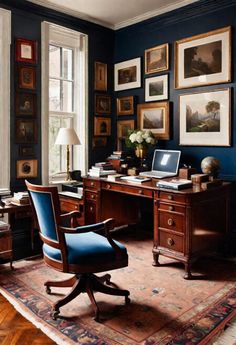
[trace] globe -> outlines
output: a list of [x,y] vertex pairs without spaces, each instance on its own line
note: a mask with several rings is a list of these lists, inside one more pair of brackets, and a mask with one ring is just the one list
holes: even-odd
[[203,173],[211,175],[214,177],[217,177],[218,174],[220,169],[220,162],[217,158],[210,156],[206,156],[201,162],[201,168]]

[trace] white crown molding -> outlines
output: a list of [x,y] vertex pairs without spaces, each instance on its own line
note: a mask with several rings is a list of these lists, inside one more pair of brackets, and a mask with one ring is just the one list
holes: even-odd
[[198,1],[200,0],[181,0],[183,1],[178,1],[175,3],[171,5],[162,7],[157,10],[150,11],[146,12],[139,16],[137,16],[128,20],[120,22],[120,23],[114,25],[114,29],[117,30],[123,28],[127,26],[132,25],[137,23],[148,19],[174,10],[193,3]]

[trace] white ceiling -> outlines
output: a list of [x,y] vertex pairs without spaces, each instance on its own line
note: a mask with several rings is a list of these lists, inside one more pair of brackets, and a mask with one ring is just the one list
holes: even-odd
[[27,0],[29,1],[68,14],[114,29],[118,29],[141,21],[152,17],[175,9],[190,4],[199,0]]

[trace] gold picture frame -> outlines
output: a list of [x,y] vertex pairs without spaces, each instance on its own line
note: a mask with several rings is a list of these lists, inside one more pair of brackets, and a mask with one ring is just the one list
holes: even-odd
[[175,89],[187,88],[205,85],[209,85],[230,82],[231,80],[231,27],[230,26],[182,39],[175,42]]
[[134,96],[127,96],[123,97],[117,98],[117,114],[118,116],[123,115],[133,115],[134,113]]
[[94,136],[110,136],[111,134],[111,119],[107,117],[94,117]]
[[107,91],[107,64],[101,62],[97,62],[96,60],[95,65],[95,82],[94,86],[95,90],[100,91]]
[[98,137],[93,137],[92,143],[92,147],[94,148],[98,148],[105,147],[107,144],[107,137],[102,137],[96,136]]
[[111,113],[111,97],[110,95],[102,94],[95,94],[95,113],[101,115],[107,115]]
[[149,74],[167,70],[169,69],[169,47],[168,43],[160,45],[159,45],[145,50],[145,74]]
[[169,102],[153,102],[151,103],[138,104],[137,108],[138,120],[138,127],[142,130],[151,130],[154,135],[157,139],[166,140],[170,139],[169,118]]
[[121,120],[117,122],[117,148],[118,150],[122,150],[123,146],[123,141],[124,143],[127,136],[129,130],[134,130],[135,124],[134,120]]
[[36,159],[25,159],[21,160],[17,160],[16,165],[16,175],[17,179],[24,178],[36,178],[38,174],[38,160]]

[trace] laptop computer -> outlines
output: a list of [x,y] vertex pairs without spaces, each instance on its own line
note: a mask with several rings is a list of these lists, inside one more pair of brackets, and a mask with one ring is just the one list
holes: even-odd
[[159,179],[174,176],[176,176],[178,172],[179,163],[181,152],[182,151],[174,150],[164,150],[156,149],[154,152],[152,163],[152,170],[150,171],[141,172],[139,175],[148,177],[157,178]]

